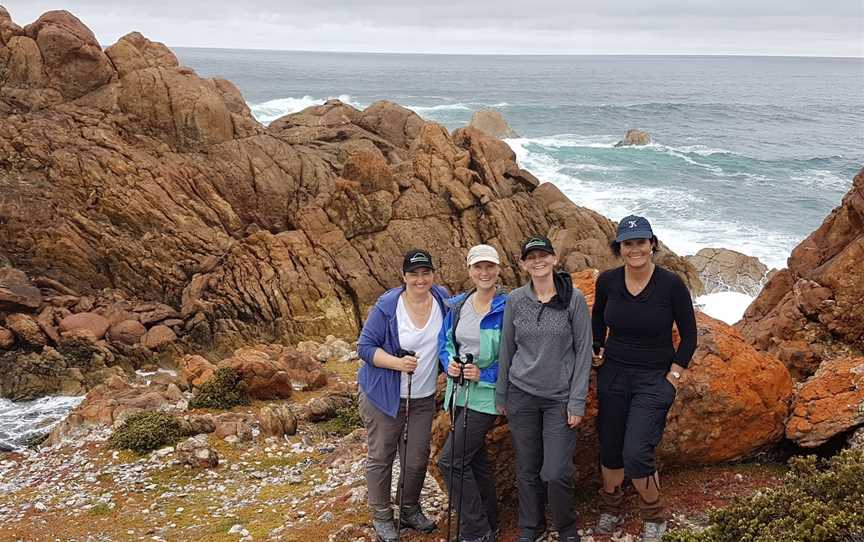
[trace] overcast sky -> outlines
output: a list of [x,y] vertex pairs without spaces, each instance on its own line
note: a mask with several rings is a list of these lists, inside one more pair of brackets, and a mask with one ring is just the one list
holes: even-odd
[[516,2],[501,0],[183,0],[0,0],[18,24],[27,24],[49,9],[67,9],[83,20],[106,46],[133,29],[170,46],[373,52],[603,54],[736,54],[755,55],[864,56],[864,0],[532,0]]

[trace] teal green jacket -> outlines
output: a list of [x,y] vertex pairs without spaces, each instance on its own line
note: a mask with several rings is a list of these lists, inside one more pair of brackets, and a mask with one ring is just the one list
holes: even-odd
[[[465,406],[465,396],[469,397],[468,408],[479,412],[496,415],[495,400],[495,390],[498,374],[498,354],[504,309],[507,299],[507,293],[499,291],[493,299],[489,312],[480,321],[480,345],[479,354],[474,362],[481,371],[479,382],[468,381],[467,387],[460,388],[456,398],[456,406]],[[457,356],[458,347],[454,337],[462,306],[474,290],[449,298],[446,303],[450,309],[445,317],[439,337],[439,360],[444,370],[445,374],[450,361]],[[444,406],[445,410],[449,409],[453,388],[453,378],[448,378]],[[470,393],[465,393],[470,389]]]

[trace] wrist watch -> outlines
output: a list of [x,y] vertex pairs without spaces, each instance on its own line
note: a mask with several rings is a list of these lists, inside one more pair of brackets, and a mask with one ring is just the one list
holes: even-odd
[[670,373],[676,380],[681,378],[681,373],[678,371],[670,370]]

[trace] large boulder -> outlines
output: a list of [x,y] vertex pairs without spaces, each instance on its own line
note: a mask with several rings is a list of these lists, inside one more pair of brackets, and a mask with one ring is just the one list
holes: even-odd
[[840,206],[832,211],[821,226],[795,248],[788,260],[788,267],[776,273],[767,281],[761,293],[748,308],[742,321],[737,324],[743,336],[759,349],[774,354],[788,366],[797,380],[803,380],[815,372],[823,360],[862,354],[864,350],[864,276],[860,263],[864,258],[864,169],[855,176],[851,189],[844,197]]
[[[657,453],[663,465],[707,465],[749,457],[778,443],[783,437],[793,386],[788,370],[777,359],[757,351],[745,341],[735,329],[719,321],[697,312],[699,344],[689,369],[682,379],[675,402],[669,414],[666,430]],[[586,413],[579,432],[575,457],[576,479],[585,481],[598,474],[599,454],[596,430],[597,403],[596,398],[596,377],[592,370]],[[502,419],[488,437],[490,456],[495,457],[495,474],[500,494],[508,496],[505,500],[511,504],[515,494],[514,454],[506,422]],[[593,305],[596,270],[588,270],[572,275],[575,286],[585,294],[589,305]],[[437,456],[447,436],[448,422],[446,413],[441,413],[433,425],[433,453]]]
[[179,381],[182,387],[186,389],[199,388],[215,374],[217,367],[205,358],[199,355],[185,355],[178,361],[179,375]]
[[730,291],[740,292],[753,297],[758,295],[767,276],[769,270],[758,258],[746,255],[736,251],[720,248],[705,248],[700,250],[694,255],[686,257],[698,272],[707,293]]
[[837,358],[824,362],[815,374],[808,379],[796,394],[791,415],[786,426],[786,437],[804,447],[814,447],[824,443],[836,435],[848,432],[864,424],[864,357]]
[[474,112],[469,123],[469,127],[476,128],[493,137],[504,139],[505,138],[515,138],[520,137],[512,129],[498,110],[481,110]]
[[70,315],[64,318],[60,321],[59,328],[62,333],[74,331],[82,331],[90,335],[94,340],[98,340],[104,337],[110,326],[110,322],[104,317],[95,313],[83,312]]
[[279,360],[279,354],[266,348],[246,347],[235,351],[233,356],[222,360],[217,364],[218,368],[228,367],[236,369],[241,375],[246,390],[253,398],[267,400],[272,399],[289,398],[293,392],[292,380],[286,365]]

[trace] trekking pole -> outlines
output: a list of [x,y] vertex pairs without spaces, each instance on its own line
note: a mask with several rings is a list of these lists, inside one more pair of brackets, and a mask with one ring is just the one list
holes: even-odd
[[[400,479],[398,491],[399,495],[399,513],[397,525],[397,542],[399,542],[401,534],[402,514],[404,499],[404,489],[406,470],[405,464],[407,460],[408,428],[410,412],[410,405],[413,371],[408,373],[408,392],[406,400],[405,419],[401,436],[403,453],[400,459]],[[398,357],[412,356],[416,355],[414,351],[400,349],[396,352]]]
[[[465,389],[465,404],[463,408],[463,444],[460,462],[460,478],[459,501],[457,511],[457,524],[456,537],[458,541],[461,533],[461,521],[462,507],[464,499],[464,473],[465,459],[467,444],[467,437],[470,389],[471,389],[470,382],[465,382],[464,373],[463,374],[463,386]],[[466,364],[473,364],[473,355],[470,353],[466,353]]]
[[451,377],[453,384],[451,392],[450,403],[450,462],[448,492],[447,525],[447,542],[451,542],[452,497],[454,490],[453,478],[455,459],[455,429],[456,417],[455,410],[457,401],[456,400],[460,385],[464,384],[464,373],[463,371],[465,363],[457,357],[453,357],[453,361],[460,365],[460,373],[458,377]]

